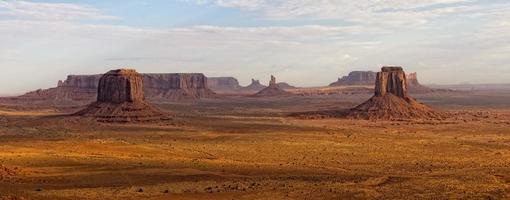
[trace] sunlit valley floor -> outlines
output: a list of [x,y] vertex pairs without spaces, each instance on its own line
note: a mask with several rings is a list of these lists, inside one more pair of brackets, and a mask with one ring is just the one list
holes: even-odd
[[468,94],[452,96],[431,95],[418,96],[419,101],[428,103],[438,110],[455,113],[458,117],[442,121],[373,121],[328,118],[324,119],[302,119],[288,116],[295,112],[350,108],[370,96],[293,97],[260,99],[243,97],[232,97],[185,103],[156,103],[157,107],[172,114],[172,120],[153,124],[100,124],[91,119],[70,116],[52,108],[38,108],[0,107],[0,197],[7,199],[255,199],[414,199],[503,199],[510,197],[510,94]]

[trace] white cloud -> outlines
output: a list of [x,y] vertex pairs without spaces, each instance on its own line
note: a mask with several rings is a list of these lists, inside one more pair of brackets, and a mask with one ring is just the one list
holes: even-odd
[[[326,85],[352,70],[376,70],[380,64],[404,65],[408,71],[419,71],[423,83],[450,83],[465,80],[472,82],[503,82],[508,79],[510,58],[505,53],[510,51],[510,25],[509,6],[486,6],[478,5],[435,8],[431,11],[412,11],[420,7],[461,1],[432,1],[418,0],[374,1],[360,0],[371,5],[342,1],[348,4],[346,8],[329,8],[346,10],[347,14],[354,12],[361,17],[356,20],[371,19],[377,15],[377,11],[392,5],[399,11],[386,13],[383,19],[391,19],[384,26],[372,25],[367,21],[344,26],[329,26],[313,25],[248,27],[202,26],[180,27],[175,28],[119,26],[79,23],[80,19],[99,19],[110,18],[94,8],[73,4],[43,4],[44,6],[20,6],[10,9],[4,2],[0,2],[1,13],[17,17],[0,18],[0,67],[5,68],[0,78],[0,91],[10,93],[30,90],[36,87],[50,87],[68,74],[100,73],[116,67],[131,66],[143,72],[203,72],[212,76],[235,76],[244,84],[251,78],[266,79],[269,74],[276,74],[280,80],[303,86]],[[236,2],[223,0],[220,5],[241,7],[274,16],[268,11],[282,13],[292,10],[290,4],[282,1],[275,7],[264,0],[256,1],[241,0]],[[309,2],[311,11],[295,11],[295,13],[314,13],[313,8],[332,1],[313,1],[295,0],[295,5],[306,6]],[[445,13],[466,13],[461,16],[443,21],[431,20],[431,16],[442,16]],[[29,81],[20,81],[20,73],[37,72],[38,76]],[[61,6],[86,10],[78,12],[68,9],[63,13],[52,15],[60,10]],[[401,25],[411,22],[405,18],[413,19],[411,24],[419,24],[419,20],[425,20],[419,28]],[[479,76],[480,69],[486,69],[489,64],[494,70],[483,70],[487,75]],[[348,11],[359,4],[362,9]],[[393,24],[399,28],[388,28],[388,24]],[[9,1],[9,6],[18,3]]]
[[64,21],[65,20],[94,20],[113,19],[117,19],[117,17],[106,15],[99,10],[95,8],[83,5],[68,3],[40,3],[24,1],[19,1],[10,0],[6,1],[0,1],[0,16],[7,17],[22,19],[43,20],[49,20],[53,21],[58,20]]
[[474,2],[474,0],[183,0],[186,1],[191,1],[202,5],[207,3],[223,7],[236,8],[243,10],[260,13],[265,17],[271,19],[293,19],[297,18],[316,19],[339,19],[347,21],[368,24],[410,25],[421,24],[432,18],[449,14],[463,12],[470,9],[473,5],[468,6],[463,4]]

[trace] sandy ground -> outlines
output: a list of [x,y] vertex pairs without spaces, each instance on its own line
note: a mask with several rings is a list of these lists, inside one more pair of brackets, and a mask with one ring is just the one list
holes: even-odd
[[259,99],[234,97],[189,103],[158,103],[158,107],[172,113],[174,120],[153,124],[115,125],[101,124],[89,119],[66,116],[46,109],[17,110],[0,107],[0,199],[225,199],[510,199],[510,107],[509,96],[473,95],[439,96],[420,96],[421,101],[427,102],[439,110],[456,113],[459,117],[445,121],[412,121],[384,122],[335,119],[305,120],[288,117],[288,113],[315,110],[342,109],[355,105],[369,96],[350,97],[290,97],[282,99]]

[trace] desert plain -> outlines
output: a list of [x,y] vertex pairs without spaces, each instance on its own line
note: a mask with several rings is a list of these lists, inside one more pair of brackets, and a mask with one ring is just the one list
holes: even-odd
[[120,124],[99,123],[92,119],[69,115],[84,107],[0,106],[0,199],[40,199],[44,200],[63,199],[506,199],[510,198],[510,90],[485,90],[454,93],[439,93],[415,95],[417,99],[450,116],[442,120],[419,120],[377,121],[334,118],[298,118],[292,113],[323,110],[338,110],[351,108],[371,97],[367,94],[356,95],[292,96],[265,98],[261,99],[247,96],[230,96],[179,103],[152,102],[157,108],[170,113],[171,117],[158,123]]

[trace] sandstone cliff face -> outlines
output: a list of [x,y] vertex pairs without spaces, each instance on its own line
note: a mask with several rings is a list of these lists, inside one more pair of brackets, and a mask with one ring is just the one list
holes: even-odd
[[98,90],[97,101],[88,106],[86,109],[80,111],[75,115],[93,117],[100,122],[120,122],[124,123],[131,122],[137,122],[157,120],[162,119],[163,113],[155,109],[146,102],[143,89],[143,79],[142,75],[131,69],[119,69],[117,70],[112,70],[102,76],[99,81]]
[[361,85],[373,85],[376,79],[376,73],[371,71],[354,71],[349,73],[349,75],[338,79],[339,80],[335,82],[330,84],[330,86],[340,86]]
[[[197,99],[202,98],[206,98],[214,96],[214,92],[207,87],[207,78],[202,74],[186,74],[169,73],[165,74],[142,74],[142,78],[145,83],[143,90],[146,94],[148,99],[166,101],[176,101]],[[85,105],[92,102],[96,99],[98,92],[98,87],[102,75],[69,75],[65,81],[59,81],[57,87],[48,89],[40,89],[15,98],[18,101],[39,101],[43,104],[62,105]]]
[[144,89],[146,92],[149,99],[166,100],[177,100],[196,99],[212,97],[214,96],[214,92],[208,88],[208,81],[207,77],[203,74],[199,73],[176,73],[172,74],[144,74],[144,81],[145,85]]
[[[419,83],[417,73],[411,73],[407,75],[407,79],[408,89],[410,93],[414,93],[418,94],[423,93],[429,93],[437,91],[435,90],[422,85]],[[439,89],[438,91],[440,91]]]
[[441,115],[424,105],[415,100],[408,95],[406,75],[401,67],[383,67],[381,71],[377,75],[374,96],[370,99],[355,108],[351,109],[347,116],[352,118],[375,119],[393,120],[396,119],[400,120],[419,119],[436,119],[441,117]]
[[291,85],[285,82],[279,82],[278,84],[277,82],[278,87],[285,90],[290,89],[296,89],[297,87]]
[[383,67],[381,72],[377,73],[376,77],[375,90],[375,96],[381,97],[389,93],[401,98],[407,98],[407,82],[406,75],[401,67]]
[[29,92],[23,95],[16,97],[12,97],[13,101],[20,102],[25,102],[46,105],[84,105],[91,102],[95,99],[97,92],[97,86],[99,82],[100,75],[69,75],[65,81],[58,81],[57,87],[46,89],[39,89],[35,91]]
[[114,103],[118,104],[128,102],[144,102],[143,81],[142,75],[138,74],[135,70],[129,69],[119,69],[110,71],[102,76],[99,81],[98,89],[97,102]]
[[84,103],[92,102],[96,98],[99,81],[102,75],[69,75],[65,81],[59,81],[59,85],[55,88],[56,92],[54,99],[56,103],[77,102],[86,102]]
[[59,81],[58,87],[67,87],[80,88],[93,89],[97,89],[99,84],[99,80],[103,76],[99,74],[97,75],[69,75],[66,80],[62,81]]
[[224,93],[239,93],[242,88],[239,83],[239,82],[236,78],[232,77],[208,77],[208,87],[215,92]]

